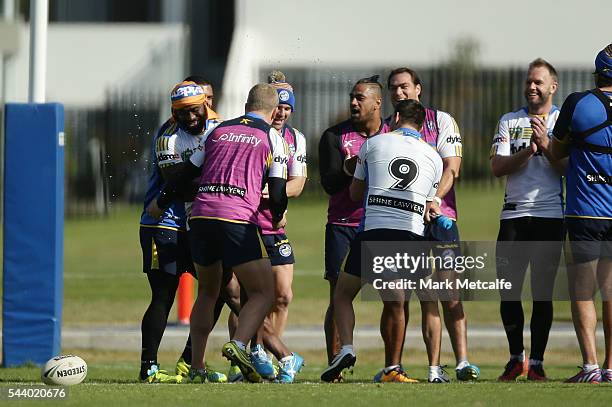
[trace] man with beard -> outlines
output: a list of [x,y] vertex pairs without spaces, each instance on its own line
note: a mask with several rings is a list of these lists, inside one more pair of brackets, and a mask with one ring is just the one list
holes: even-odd
[[358,152],[365,140],[378,134],[389,132],[389,127],[381,118],[382,86],[378,81],[378,75],[375,76],[358,80],[350,93],[350,118],[326,130],[321,137],[319,144],[319,167],[322,186],[330,196],[328,210],[328,220],[325,233],[325,278],[329,283],[329,304],[326,312],[324,327],[325,331],[328,360],[329,364],[339,349],[338,332],[334,320],[333,297],[336,284],[342,263],[356,234],[363,212],[362,203],[351,201],[349,188],[356,165]]
[[[526,374],[529,380],[540,381],[547,380],[543,366],[544,354],[553,318],[552,290],[560,258],[561,242],[564,236],[563,221],[563,201],[561,177],[565,163],[554,159],[551,153],[550,135],[559,115],[559,109],[551,103],[558,86],[556,69],[545,60],[538,58],[529,64],[524,90],[527,106],[502,116],[495,134],[491,154],[491,169],[496,177],[507,176],[506,191],[501,216],[496,255],[498,277],[512,282],[512,290],[501,293],[500,311],[509,346],[510,358],[498,380],[503,381],[512,381]],[[522,286],[528,264],[530,268],[533,306],[530,324],[531,334],[531,345],[529,361],[525,358],[523,341],[524,314],[521,302]],[[538,242],[549,242],[542,245]]]
[[366,244],[402,242],[405,249],[413,256],[419,256],[429,245],[424,236],[425,229],[424,220],[429,221],[431,216],[429,212],[442,172],[442,161],[438,153],[423,140],[420,132],[425,118],[425,109],[419,102],[409,99],[397,103],[391,122],[392,132],[365,140],[359,152],[358,161],[350,190],[351,198],[357,202],[364,202],[365,212],[359,232],[351,244],[350,250],[338,280],[334,295],[335,316],[342,346],[340,350],[322,374],[321,379],[327,382],[334,381],[344,369],[352,367],[357,359],[353,344],[353,332],[355,324],[355,316],[352,302],[364,284],[371,283],[378,292],[387,309],[392,310],[393,321],[381,325],[381,334],[385,343],[385,367],[381,376],[380,382],[417,383],[401,368],[401,350],[397,345],[402,343],[405,333],[404,313],[405,289],[386,289],[375,282],[382,281],[397,283],[406,277],[420,279],[429,275],[430,271],[421,267],[406,274],[398,274],[397,269],[393,268],[395,275],[378,279],[364,271],[380,251]]
[[[163,382],[182,382],[184,365],[188,370],[191,357],[191,342],[189,338],[177,365],[176,376],[160,370],[157,361],[157,351],[167,323],[167,318],[173,303],[181,274],[186,271],[195,275],[190,253],[186,229],[186,209],[182,200],[175,202],[165,211],[160,219],[152,217],[144,211],[141,216],[140,241],[143,253],[143,270],[147,275],[152,294],[151,301],[142,319],[142,342],[140,380],[148,383]],[[161,190],[165,180],[172,176],[191,155],[196,151],[206,131],[215,127],[219,123],[208,118],[204,91],[198,83],[187,80],[177,85],[171,94],[172,108],[172,118],[162,125],[154,139],[153,166],[149,185],[144,204],[145,209],[155,199]],[[225,381],[225,376],[210,370],[208,381]],[[219,302],[217,318],[224,302]]]
[[257,84],[249,92],[244,115],[222,123],[204,137],[198,149],[176,176],[167,183],[159,197],[148,206],[147,212],[157,218],[196,175],[200,174],[199,186],[190,218],[191,233],[190,240],[194,264],[198,277],[198,295],[192,311],[190,330],[193,346],[189,381],[202,383],[209,381],[204,359],[208,337],[214,325],[214,309],[227,274],[234,272],[244,290],[246,300],[241,308],[237,328],[231,340],[223,346],[222,352],[224,356],[238,365],[244,377],[251,382],[260,382],[262,378],[255,369],[246,350],[246,344],[254,335],[268,313],[273,302],[274,284],[270,263],[262,241],[257,223],[257,213],[262,194],[261,187],[267,184],[273,230],[285,226],[287,157],[285,144],[281,136],[270,125],[279,101],[276,90],[268,84]]
[[[456,221],[457,217],[454,184],[459,175],[462,158],[462,142],[458,127],[453,117],[448,113],[427,107],[425,120],[421,132],[424,140],[438,152],[443,162],[443,174],[432,205],[439,207],[443,215],[449,219],[450,226],[447,230],[436,222],[429,224],[425,232],[426,239],[435,242],[440,242],[441,249],[436,245],[432,246],[432,255],[442,257],[449,246],[456,257],[461,255],[459,244],[460,239]],[[458,380],[477,380],[480,372],[478,367],[469,363],[467,355],[467,322],[461,301],[457,298],[441,298],[445,322],[456,358],[456,376]],[[420,303],[422,315],[422,330],[429,361],[428,381],[435,383],[445,383],[449,381],[448,376],[440,366],[441,326],[437,299],[424,297]],[[390,72],[387,83],[391,102],[395,107],[402,100],[411,99],[419,101],[422,88],[421,79],[415,71],[406,67],[399,67]],[[393,320],[393,310],[385,303],[380,325],[390,324]],[[436,270],[435,277],[441,280],[454,280],[456,273],[452,270]],[[409,305],[407,301],[404,307],[404,318],[407,325],[409,317]],[[375,376],[374,381],[379,381],[383,371]],[[403,350],[403,342],[397,345]]]

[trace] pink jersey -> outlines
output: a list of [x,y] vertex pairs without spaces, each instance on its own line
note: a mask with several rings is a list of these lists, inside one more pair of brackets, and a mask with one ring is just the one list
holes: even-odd
[[190,159],[194,165],[203,167],[197,195],[193,202],[191,218],[199,218],[218,219],[233,222],[257,224],[257,216],[262,188],[268,177],[287,178],[287,154],[286,145],[280,135],[263,120],[251,113],[241,117],[223,122],[209,134],[203,142],[203,148],[192,155]]
[[[421,133],[425,141],[436,149],[442,158],[457,156],[462,157],[462,143],[460,133],[457,125],[454,119],[448,113],[435,110],[430,108],[426,108],[426,116]],[[457,215],[454,185],[443,198],[441,206],[442,213],[446,216],[453,219],[457,219]]]
[[[286,125],[282,130],[282,135],[288,148],[289,154],[287,168],[289,177],[297,177],[295,176],[307,177],[306,142],[304,135],[296,129]],[[258,223],[263,234],[285,234],[284,228],[276,229],[272,229],[272,215],[269,209],[269,206],[266,200],[262,200],[259,207]]]
[[[351,201],[349,192],[349,184],[340,191],[330,196],[328,210],[328,223],[340,225],[358,227],[364,214],[363,203]],[[345,158],[351,156],[357,156],[362,145],[367,138],[356,131],[353,126],[351,121],[347,120],[327,130],[338,135],[340,144],[341,153]],[[379,130],[376,134],[387,133],[390,127],[383,121]]]

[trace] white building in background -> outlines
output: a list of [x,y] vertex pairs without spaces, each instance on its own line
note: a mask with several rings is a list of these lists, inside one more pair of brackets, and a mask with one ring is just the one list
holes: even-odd
[[[328,0],[234,0],[235,15],[231,48],[226,65],[219,110],[225,118],[241,113],[248,89],[259,80],[260,69],[272,66],[317,66],[332,70],[344,67],[393,66],[399,65],[430,66],[446,62],[454,53],[457,40],[466,39],[478,44],[477,63],[489,67],[522,66],[536,57],[543,57],[558,67],[590,67],[596,52],[612,40],[609,18],[612,13],[612,0],[561,1],[557,0],[515,0],[511,2],[491,0]],[[145,80],[152,92],[165,92],[187,73],[190,40],[184,11],[206,0],[162,0],[159,23],[54,23],[49,25],[47,89],[47,100],[64,103],[68,107],[99,107],[104,104],[106,91],[110,88],[133,86],[136,81]],[[21,28],[21,50],[12,58],[7,87],[7,101],[25,101],[27,97],[28,55],[28,28]],[[100,0],[93,0],[86,6],[86,0],[60,0],[56,12],[60,17],[69,11],[94,7],[93,13],[109,13]],[[201,17],[204,24],[216,16],[208,14]],[[200,16],[189,16],[197,22]]]
[[[110,89],[138,89],[145,92],[158,93],[169,91],[176,82],[186,75],[187,57],[185,44],[188,37],[188,30],[181,24],[144,24],[140,23],[112,24],[75,24],[57,23],[48,25],[48,56],[46,100],[50,102],[61,102],[68,108],[98,108],[104,106],[106,92]],[[6,84],[7,102],[26,102],[28,92],[29,30],[26,24],[20,28],[21,46],[19,50],[10,60],[10,69]]]
[[494,0],[431,0],[427,1],[401,0],[289,0],[282,2],[271,0],[236,0],[236,14],[234,34],[223,85],[224,96],[218,109],[228,117],[241,113],[248,89],[259,80],[259,68],[273,66],[365,67],[377,65],[394,66],[400,65],[427,66],[443,63],[453,54],[458,39],[467,39],[478,44],[477,64],[488,67],[523,66],[537,57],[543,57],[558,67],[591,67],[597,51],[612,42],[612,31],[609,19],[612,14],[612,0],[588,0],[576,1],[542,0],[535,2],[531,0],[498,1]]

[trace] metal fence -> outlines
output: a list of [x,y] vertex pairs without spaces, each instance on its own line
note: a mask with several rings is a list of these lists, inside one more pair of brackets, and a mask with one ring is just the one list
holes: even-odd
[[151,141],[165,110],[163,103],[166,98],[161,95],[151,94],[118,93],[107,93],[106,109],[86,110],[67,110],[65,126],[66,142],[66,211],[70,215],[105,214],[113,204],[124,202],[136,203],[141,201],[146,191],[151,155]]
[[[525,78],[525,68],[495,69],[480,69],[461,73],[448,67],[416,68],[423,83],[421,99],[424,104],[450,113],[458,123],[462,135],[464,156],[460,181],[481,181],[485,184],[499,182],[491,174],[489,168],[489,153],[495,128],[500,117],[505,113],[519,108],[524,105],[523,89]],[[319,186],[317,141],[325,129],[349,117],[349,94],[353,85],[358,79],[380,73],[380,81],[385,85],[390,70],[373,67],[369,69],[309,69],[281,68],[294,88],[297,101],[296,111],[291,120],[292,124],[306,135],[308,141],[309,171],[308,194],[324,194]],[[573,92],[594,87],[591,71],[576,69],[559,70],[559,88],[554,101],[560,107],[566,96]],[[393,110],[385,90],[383,114],[386,118]],[[261,70],[262,80],[272,68]]]
[[[66,110],[66,171],[67,209],[69,214],[105,213],[111,205],[120,202],[140,202],[145,192],[150,164],[151,140],[156,129],[167,116],[166,95],[108,92],[105,110]],[[522,91],[525,74],[524,69],[483,69],[464,72],[439,67],[417,69],[423,82],[422,100],[425,104],[450,113],[456,120],[463,136],[464,150],[461,181],[480,181],[484,184],[497,182],[489,171],[489,151],[494,130],[501,115],[522,106],[524,102]],[[307,136],[310,176],[305,193],[312,196],[324,196],[319,184],[317,148],[319,137],[325,129],[349,117],[349,92],[357,79],[379,73],[383,82],[390,70],[373,68],[367,69],[281,68],[294,87],[297,99],[296,111],[290,122]],[[559,70],[559,90],[554,101],[559,106],[569,93],[593,87],[590,70]],[[383,112],[386,117],[393,110],[386,94]],[[262,80],[270,69],[262,69]]]

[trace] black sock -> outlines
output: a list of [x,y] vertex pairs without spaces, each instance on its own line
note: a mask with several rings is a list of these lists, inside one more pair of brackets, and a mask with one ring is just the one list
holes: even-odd
[[192,353],[191,342],[191,338],[189,335],[188,338],[182,354],[181,356],[185,361],[187,364],[191,365]]
[[534,301],[530,325],[531,335],[531,347],[530,358],[543,361],[544,359],[544,353],[546,348],[553,319],[553,305],[552,301]]
[[524,349],[523,338],[524,314],[521,301],[502,301],[500,304],[500,312],[509,345],[509,351],[511,355],[517,355],[522,353]]
[[[147,274],[152,294],[151,301],[143,317],[141,327],[142,342],[141,355],[141,379],[149,367],[152,361],[156,363],[158,350],[167,322],[168,315],[172,306],[178,283],[178,277],[158,270],[153,270]],[[148,366],[144,369],[146,363]]]

